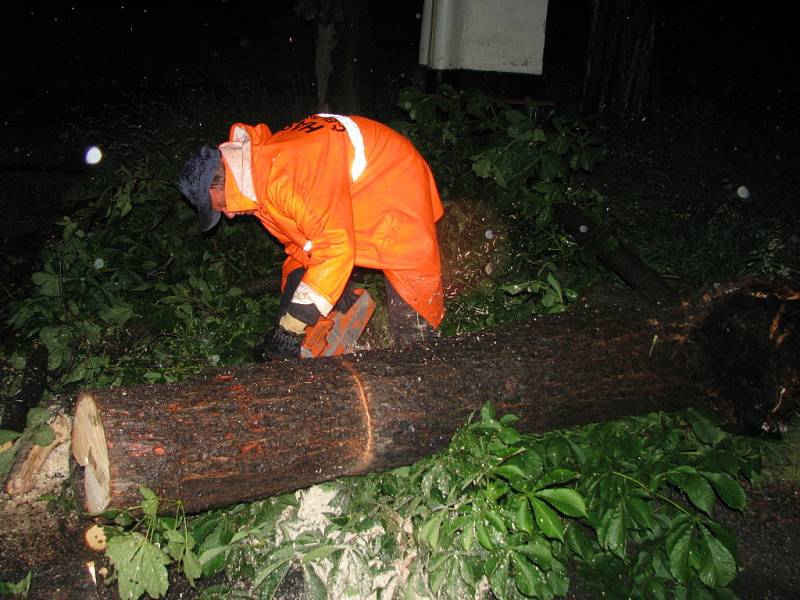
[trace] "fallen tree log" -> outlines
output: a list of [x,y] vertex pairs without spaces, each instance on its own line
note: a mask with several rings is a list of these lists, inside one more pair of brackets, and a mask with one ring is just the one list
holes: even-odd
[[599,295],[580,302],[569,312],[486,331],[437,340],[428,346],[366,352],[333,359],[283,361],[210,373],[205,377],[181,383],[83,391],[79,396],[73,425],[72,452],[84,471],[85,509],[91,513],[139,504],[138,487],[144,484],[164,498],[181,499],[188,513],[280,493],[339,477],[405,465],[444,447],[456,430],[486,401],[492,401],[499,412],[517,414],[521,431],[538,432],[660,410],[673,410],[710,403],[734,425],[773,430],[798,402],[800,295],[791,289],[752,282],[719,288],[692,301],[668,305],[641,306],[628,296]]

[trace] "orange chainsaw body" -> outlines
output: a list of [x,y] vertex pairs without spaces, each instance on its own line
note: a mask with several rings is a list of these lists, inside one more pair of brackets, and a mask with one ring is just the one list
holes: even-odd
[[301,358],[310,358],[336,356],[352,352],[354,345],[365,328],[375,309],[375,304],[366,290],[360,288],[354,291],[359,297],[346,312],[331,311],[328,316],[320,318],[315,325],[307,327],[304,340],[301,346],[300,353]]

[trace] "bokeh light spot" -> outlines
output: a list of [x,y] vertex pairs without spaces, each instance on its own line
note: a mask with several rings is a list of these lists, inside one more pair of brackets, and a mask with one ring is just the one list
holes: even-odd
[[93,165],[97,164],[102,160],[103,156],[102,151],[96,146],[91,146],[86,149],[84,157],[85,163],[89,165]]

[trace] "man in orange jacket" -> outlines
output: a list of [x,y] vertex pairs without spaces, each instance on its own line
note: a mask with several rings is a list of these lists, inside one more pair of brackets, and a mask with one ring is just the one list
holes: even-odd
[[215,148],[205,147],[187,162],[177,186],[197,209],[202,232],[216,226],[222,213],[229,218],[241,214],[253,214],[284,245],[287,256],[282,269],[282,293],[277,326],[265,338],[261,348],[268,357],[298,356],[306,327],[348,300],[347,285],[354,266],[383,270],[386,282],[390,328],[397,344],[430,337],[444,316],[439,252],[435,224],[444,212],[430,167],[407,139],[390,128],[364,117],[316,114],[272,134],[266,125],[233,124],[228,141]]

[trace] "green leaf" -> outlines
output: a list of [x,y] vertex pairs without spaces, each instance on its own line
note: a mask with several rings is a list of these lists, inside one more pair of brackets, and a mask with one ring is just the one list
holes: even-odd
[[510,445],[517,444],[522,438],[518,431],[512,427],[503,426],[499,431],[497,435],[504,444]]
[[625,549],[626,531],[624,515],[621,504],[604,513],[597,529],[598,542],[603,548],[608,550],[620,558],[624,558],[626,553]]
[[506,426],[511,426],[520,420],[517,416],[511,413],[506,413],[501,417],[499,421],[501,425]]
[[475,174],[482,179],[488,178],[491,172],[492,168],[492,164],[490,159],[485,156],[481,156],[475,157],[473,159],[472,169]]
[[543,584],[541,574],[531,562],[522,554],[515,551],[512,555],[514,567],[515,578],[515,582],[520,592],[526,596],[531,597],[536,596],[539,589]]
[[718,540],[725,545],[732,556],[737,557],[737,541],[734,535],[727,529],[721,525],[711,520],[703,520],[703,526],[709,529]]
[[133,532],[113,537],[109,540],[106,555],[114,566],[118,577],[118,587],[121,600],[134,600],[146,593],[152,598],[159,598],[166,594],[169,585],[167,571],[165,565],[170,563],[169,557],[157,547],[148,541],[138,532]]
[[707,480],[698,474],[689,472],[682,472],[674,471],[668,474],[668,481],[683,491],[697,508],[709,515],[716,499],[716,495]]
[[508,555],[504,553],[500,556],[498,556],[493,560],[487,560],[485,564],[489,570],[486,574],[489,580],[492,592],[501,600],[507,597],[504,590],[509,581],[509,566]]
[[18,597],[27,598],[33,573],[29,571],[27,575],[17,583],[4,582],[0,581],[0,597]]
[[253,588],[259,588],[264,583],[271,588],[273,584],[273,578],[282,571],[285,575],[294,557],[294,551],[291,547],[282,549],[289,551],[287,556],[279,551],[272,555],[273,560],[267,564],[264,568],[257,572],[253,580]]
[[304,554],[301,562],[306,563],[325,558],[329,556],[340,549],[337,545],[323,544]]
[[594,554],[594,549],[591,541],[581,528],[577,522],[572,522],[567,525],[565,532],[565,539],[571,551],[583,559],[587,559]]
[[531,543],[516,547],[516,550],[522,552],[527,556],[539,567],[544,570],[552,569],[555,565],[556,561],[552,553],[552,544],[541,537],[535,537]]
[[518,482],[530,478],[530,477],[520,465],[509,462],[508,463],[502,464],[496,467],[492,470],[492,473],[506,479],[511,482]]
[[471,552],[476,539],[476,528],[474,520],[472,518],[464,527],[461,536],[461,545],[465,552]]
[[480,411],[481,421],[485,423],[496,423],[496,415],[494,407],[491,402],[487,402],[481,407]]
[[524,473],[525,480],[534,480],[539,477],[543,469],[543,464],[542,459],[536,451],[529,449],[521,453],[514,456],[504,463],[518,466]]
[[668,532],[666,542],[667,554],[669,558],[670,570],[674,578],[685,585],[688,583],[691,575],[691,567],[690,563],[691,555],[692,536],[694,529],[694,524],[690,516],[682,516],[675,519],[672,523]]
[[577,478],[577,473],[571,470],[563,468],[558,468],[550,471],[536,482],[536,489],[544,488],[553,485],[567,483]]
[[141,506],[143,512],[149,516],[154,516],[157,514],[159,506],[159,500],[156,494],[150,489],[140,485],[139,492],[143,499]]
[[447,580],[450,570],[448,562],[452,557],[451,553],[442,552],[434,556],[428,566],[430,587],[434,594],[438,594],[440,590]]
[[516,507],[514,514],[514,523],[517,529],[525,532],[529,534],[533,533],[533,517],[528,499],[525,495],[517,495],[514,500]]
[[624,507],[631,516],[635,522],[650,531],[653,531],[657,525],[656,521],[653,515],[653,511],[649,503],[639,497],[633,496],[626,496],[623,501]]
[[317,574],[314,568],[304,563],[303,568],[305,597],[309,600],[327,600],[328,596],[327,589],[325,583]]
[[179,561],[183,558],[186,547],[186,543],[187,539],[184,535],[173,528],[168,528],[163,531],[164,538],[167,540],[167,552],[174,560]]
[[568,516],[575,517],[587,517],[585,502],[581,496],[574,489],[566,488],[550,488],[540,490],[535,492],[536,496],[545,500],[560,512]]
[[10,448],[0,453],[0,476],[5,476],[10,472],[16,455],[19,449],[19,442],[15,442]]
[[56,297],[60,295],[60,288],[58,276],[52,273],[42,272],[41,271],[33,274],[31,278],[34,284],[38,286],[39,290],[44,296],[51,297]]
[[47,446],[53,442],[56,438],[55,432],[49,425],[41,425],[36,429],[31,437],[31,441],[35,444],[41,446]]
[[213,574],[222,568],[223,564],[215,565],[213,569],[206,569],[206,565],[211,564],[214,559],[229,551],[231,547],[227,546],[219,546],[208,549],[201,553],[198,560],[203,568],[206,575]]
[[269,572],[261,571],[257,577],[258,583],[254,583],[253,587],[258,590],[258,598],[269,599],[273,598],[276,591],[283,581],[291,565],[292,560],[284,560],[268,566]]
[[725,473],[720,473],[702,472],[701,474],[710,481],[714,489],[726,505],[733,509],[743,511],[746,507],[746,496],[740,484],[729,475]]
[[698,574],[702,582],[710,588],[724,587],[733,580],[736,574],[736,563],[735,559],[726,546],[722,543],[705,527],[701,527],[700,532],[701,562]]
[[439,548],[439,534],[443,519],[445,515],[443,511],[438,511],[425,522],[420,529],[420,537],[435,553]]
[[105,322],[116,327],[120,327],[133,317],[134,313],[132,307],[126,304],[121,304],[106,308],[98,312],[98,316]]
[[706,444],[717,444],[725,435],[721,428],[714,423],[710,415],[706,415],[695,409],[688,409],[684,416],[695,434],[700,441]]
[[563,526],[560,519],[555,511],[542,501],[533,495],[528,495],[534,511],[536,525],[545,536],[563,541]]
[[38,425],[46,423],[49,418],[49,411],[40,407],[34,407],[29,410],[26,417],[26,428],[30,429]]
[[495,544],[491,539],[483,519],[477,519],[475,526],[477,538],[481,546],[487,550],[491,551],[495,548]]
[[183,571],[189,582],[193,587],[195,581],[201,577],[203,573],[203,569],[197,556],[191,550],[187,550],[184,554],[182,563]]
[[0,446],[8,442],[18,438],[23,434],[10,430],[0,430]]

